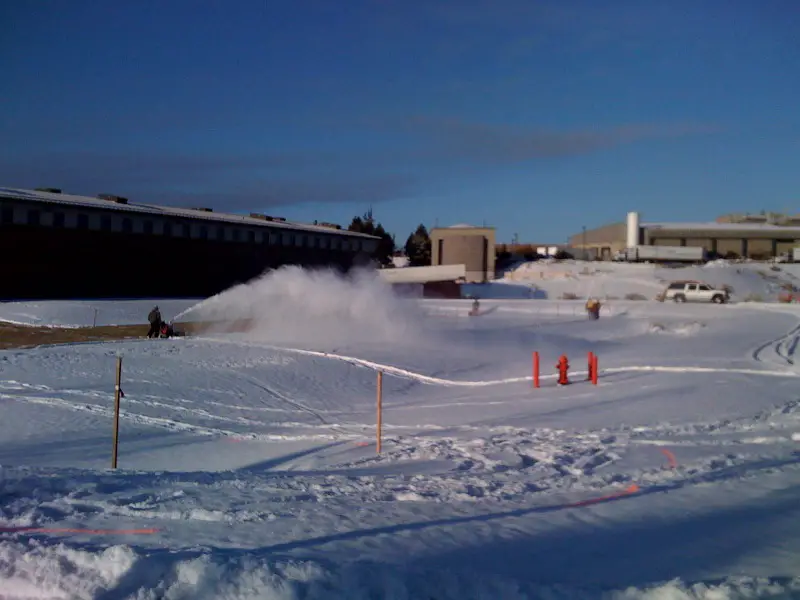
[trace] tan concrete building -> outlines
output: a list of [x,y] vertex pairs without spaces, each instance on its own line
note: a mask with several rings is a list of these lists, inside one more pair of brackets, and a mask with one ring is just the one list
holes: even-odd
[[768,259],[782,254],[791,252],[793,248],[800,245],[800,227],[745,223],[654,223],[642,225],[642,243],[646,245],[663,245],[703,247],[709,252],[724,256],[745,257],[760,260]]
[[598,257],[602,260],[610,260],[615,253],[625,248],[627,227],[625,222],[620,222],[607,225],[573,235],[569,239],[569,245],[572,249],[583,251],[574,253],[579,259],[585,250],[587,258],[593,259]]
[[483,282],[494,279],[495,271],[496,241],[494,228],[482,227],[475,227],[468,225],[456,225],[445,228],[433,228],[430,233],[432,249],[432,266],[464,264],[466,268],[466,282]]
[[570,245],[576,249],[586,248],[590,255],[595,254],[603,259],[610,259],[616,251],[635,245],[693,246],[705,248],[707,252],[724,256],[766,259],[790,252],[795,247],[800,247],[800,218],[772,214],[764,215],[725,215],[714,222],[686,223],[675,222],[653,223],[639,223],[638,213],[629,213],[627,222],[616,223],[570,236]]

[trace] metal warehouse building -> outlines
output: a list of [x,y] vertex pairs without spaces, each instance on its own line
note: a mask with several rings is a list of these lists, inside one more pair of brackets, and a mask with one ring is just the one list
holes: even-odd
[[306,225],[252,212],[249,216],[216,213],[206,208],[191,209],[129,203],[125,197],[102,195],[96,198],[63,194],[59,190],[40,191],[0,188],[0,254],[3,266],[0,281],[0,299],[24,298],[35,299],[120,297],[206,297],[257,276],[269,269],[292,264],[307,266],[331,266],[345,271],[358,262],[365,262],[377,245],[377,237],[342,230],[336,226]]
[[495,228],[481,227],[475,227],[468,225],[456,225],[445,228],[433,228],[430,233],[432,253],[432,266],[457,265],[463,264],[466,268],[465,279],[469,282],[484,282],[494,278],[496,253],[495,248]]
[[721,256],[750,258],[763,260],[789,252],[796,246],[800,246],[800,219],[781,215],[727,215],[714,222],[700,223],[661,222],[648,223],[640,221],[639,213],[630,212],[626,222],[616,223],[570,236],[570,247],[584,249],[590,254],[608,260],[616,252],[625,248],[638,245],[658,245],[703,247],[707,251]]

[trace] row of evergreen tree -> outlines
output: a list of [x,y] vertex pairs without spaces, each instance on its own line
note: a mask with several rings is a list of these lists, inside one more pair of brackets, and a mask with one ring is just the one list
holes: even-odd
[[[381,223],[375,221],[370,211],[361,217],[355,216],[348,227],[349,231],[357,232],[375,236],[380,238],[373,259],[384,265],[390,264],[397,249],[394,237],[385,230]],[[405,253],[409,260],[409,266],[429,266],[431,262],[431,243],[428,231],[424,225],[420,224],[414,232],[408,236],[404,247]]]

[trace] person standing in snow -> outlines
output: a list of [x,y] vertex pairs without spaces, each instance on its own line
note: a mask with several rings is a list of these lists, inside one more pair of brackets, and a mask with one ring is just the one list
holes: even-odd
[[158,306],[155,306],[150,312],[148,316],[148,320],[150,324],[150,328],[147,335],[148,338],[159,338],[160,329],[162,321],[161,314]]

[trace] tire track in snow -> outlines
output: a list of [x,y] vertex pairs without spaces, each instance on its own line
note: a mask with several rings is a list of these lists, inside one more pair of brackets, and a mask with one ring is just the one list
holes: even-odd
[[789,365],[794,366],[794,355],[800,339],[800,323],[787,333],[760,345],[752,352],[752,357],[755,361],[763,363],[769,362],[763,358],[763,354],[767,349],[771,348],[776,356]]

